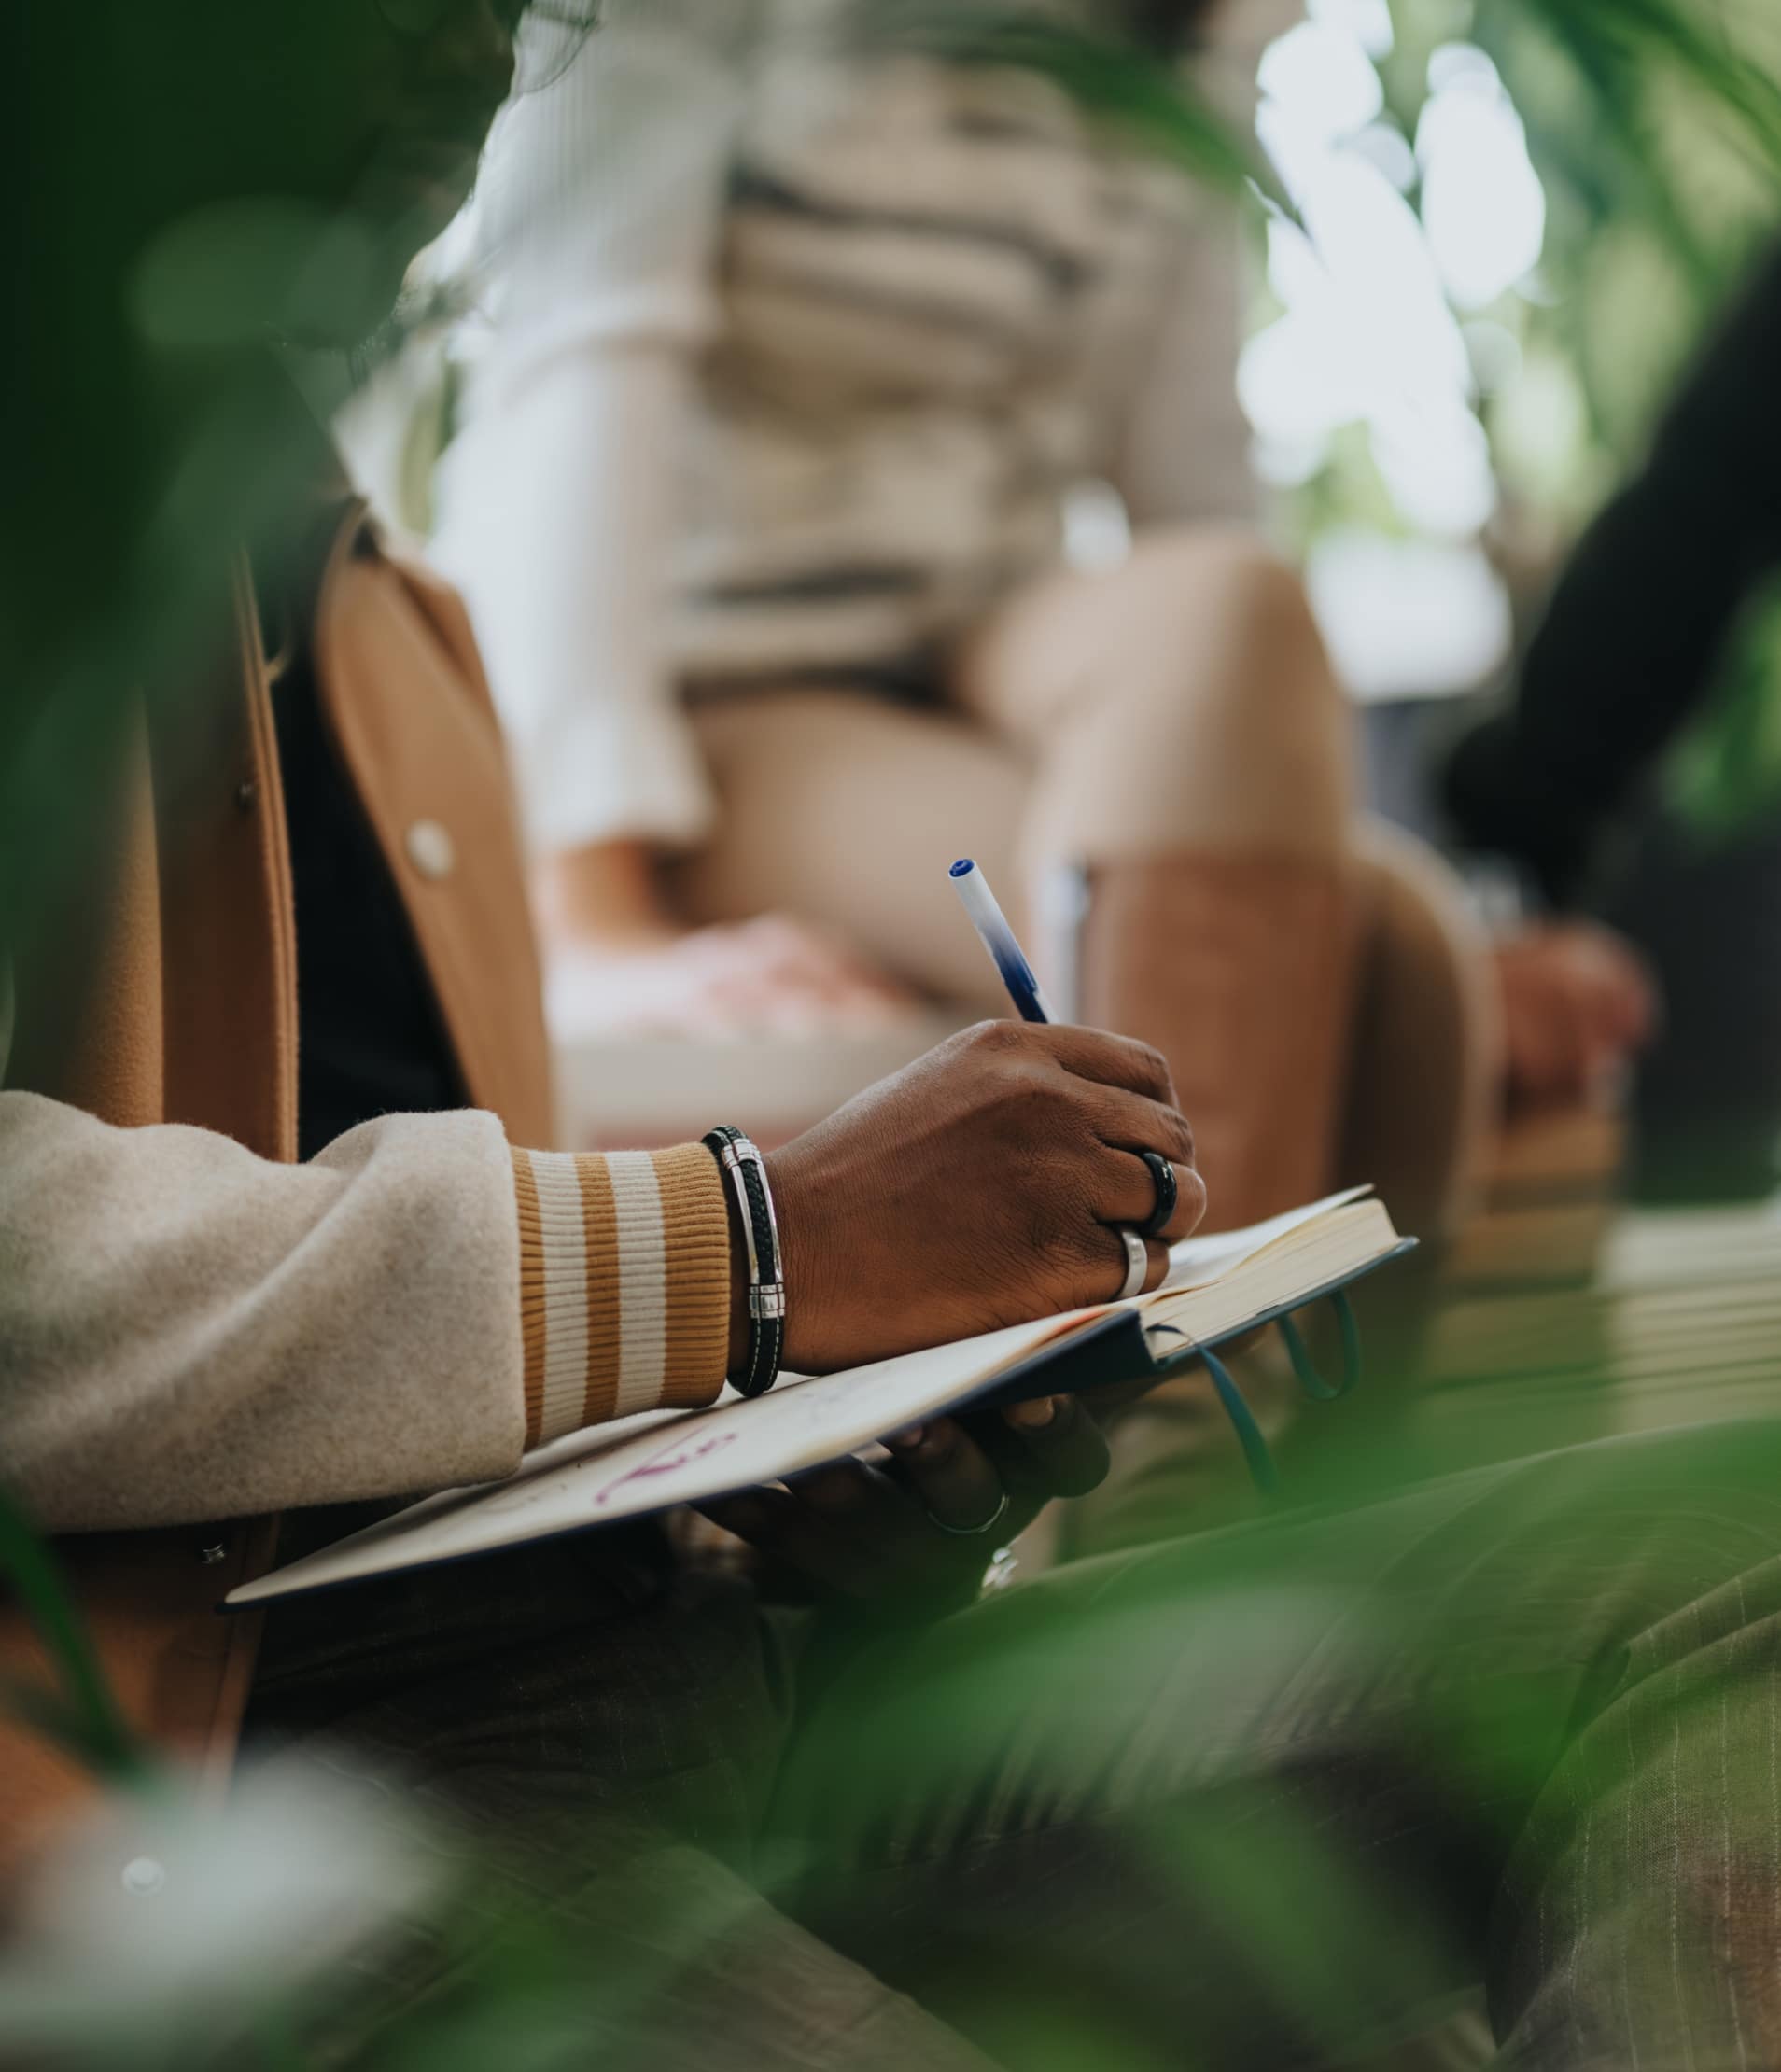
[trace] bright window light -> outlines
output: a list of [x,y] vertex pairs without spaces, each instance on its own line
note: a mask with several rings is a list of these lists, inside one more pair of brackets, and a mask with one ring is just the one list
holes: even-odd
[[1384,99],[1380,77],[1361,43],[1352,34],[1305,21],[1268,47],[1257,73],[1262,100],[1257,119],[1257,134],[1289,192],[1298,195],[1306,170],[1331,144],[1366,127],[1381,113]]
[[1440,70],[1445,82],[1425,105],[1418,124],[1415,152],[1423,173],[1422,215],[1429,244],[1449,293],[1462,310],[1483,310],[1536,269],[1543,252],[1546,224],[1546,194],[1529,158],[1524,127],[1489,61],[1478,52],[1482,70],[1452,63]]
[[1440,46],[1428,62],[1429,92],[1412,146],[1385,114],[1377,61],[1393,49],[1387,0],[1307,0],[1310,18],[1269,45],[1260,63],[1257,133],[1297,211],[1270,224],[1267,277],[1283,314],[1246,346],[1239,371],[1240,398],[1256,436],[1256,464],[1272,483],[1306,483],[1328,461],[1336,435],[1349,426],[1364,426],[1375,465],[1402,519],[1435,542],[1472,541],[1497,510],[1496,476],[1477,399],[1505,393],[1517,380],[1521,352],[1511,325],[1481,317],[1508,292],[1533,287],[1544,245],[1547,200],[1528,154],[1524,126],[1488,53],[1462,41]]
[[1311,22],[1345,34],[1360,44],[1367,57],[1377,61],[1390,56],[1395,44],[1389,0],[1309,0],[1307,11]]
[[1457,694],[1475,689],[1502,666],[1511,651],[1512,614],[1505,585],[1479,547],[1396,539],[1356,527],[1328,532],[1311,549],[1307,574],[1310,597],[1338,672],[1353,695],[1364,702]]

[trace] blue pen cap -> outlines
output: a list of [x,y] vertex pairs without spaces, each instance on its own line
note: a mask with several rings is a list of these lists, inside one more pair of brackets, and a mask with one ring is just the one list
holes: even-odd
[[966,911],[995,964],[1020,1017],[1030,1022],[1044,1023],[1056,1018],[982,872],[972,859],[961,859],[950,867],[949,875]]

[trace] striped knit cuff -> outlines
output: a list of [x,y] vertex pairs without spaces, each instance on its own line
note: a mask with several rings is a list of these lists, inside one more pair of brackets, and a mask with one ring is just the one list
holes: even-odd
[[527,1448],[582,1427],[659,1407],[698,1407],[715,1400],[725,1378],[730,1322],[732,1241],[719,1166],[702,1146],[585,1157],[513,1150],[519,1223]]

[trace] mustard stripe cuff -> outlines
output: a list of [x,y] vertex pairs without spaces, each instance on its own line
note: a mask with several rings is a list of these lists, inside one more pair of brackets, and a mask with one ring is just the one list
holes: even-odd
[[622,1262],[617,1412],[620,1417],[660,1405],[663,1397],[666,1376],[666,1252],[663,1205],[653,1165],[647,1154],[613,1155],[607,1163],[613,1192],[619,1252]]
[[719,1169],[708,1152],[696,1145],[662,1153],[581,1157],[515,1149],[512,1155],[520,1239],[522,1345],[528,1449],[588,1424],[659,1407],[700,1407],[714,1400],[722,1384],[728,1347],[731,1273],[729,1221]]
[[663,1402],[673,1407],[699,1407],[714,1400],[723,1385],[728,1362],[732,1284],[731,1226],[722,1174],[716,1161],[702,1145],[694,1144],[651,1155],[662,1207],[666,1259],[666,1319]]

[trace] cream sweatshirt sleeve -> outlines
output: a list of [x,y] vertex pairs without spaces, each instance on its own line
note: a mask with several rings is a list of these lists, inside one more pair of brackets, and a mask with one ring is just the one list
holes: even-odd
[[501,119],[486,159],[477,210],[494,329],[470,385],[465,427],[442,468],[436,560],[467,598],[511,743],[531,842],[549,851],[624,836],[672,847],[696,843],[710,826],[714,802],[693,737],[680,711],[666,657],[667,579],[677,524],[678,455],[687,419],[694,358],[715,327],[714,251],[741,102],[747,10],[740,0],[620,0],[556,82],[517,99]]
[[0,1091],[0,1475],[49,1530],[138,1528],[247,1515],[316,1503],[402,1494],[508,1475],[528,1446],[631,1410],[710,1402],[722,1385],[729,1330],[729,1230],[720,1172],[702,1147],[592,1159],[512,1150],[497,1120],[482,1113],[386,1118],[351,1132],[305,1167],[267,1164],[226,1138],[183,1126],[120,1130],[33,1094]]

